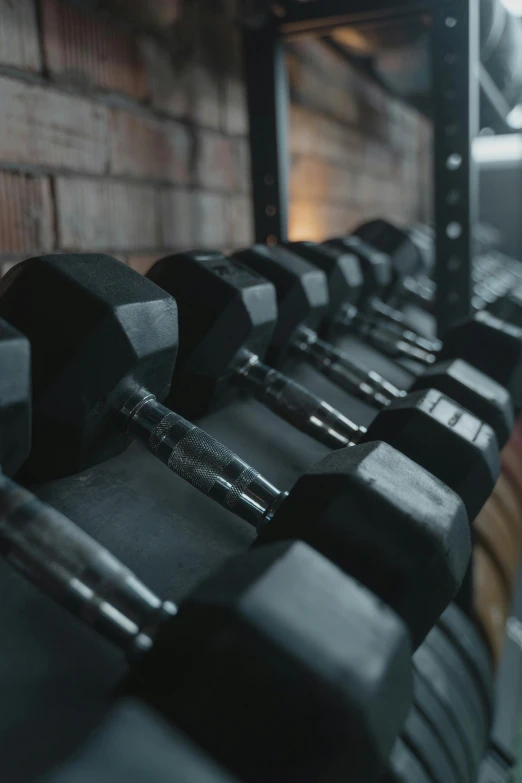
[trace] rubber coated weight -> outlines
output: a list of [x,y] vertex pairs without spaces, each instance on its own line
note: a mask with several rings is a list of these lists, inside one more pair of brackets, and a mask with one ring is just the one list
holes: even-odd
[[503,651],[505,640],[505,626],[509,612],[510,600],[503,580],[499,572],[486,549],[479,543],[475,546],[473,558],[474,604],[474,610],[477,618],[488,642],[495,666],[498,666]]
[[239,387],[234,370],[234,361],[240,351],[247,351],[264,359],[272,338],[277,319],[276,295],[274,286],[254,272],[219,253],[202,251],[175,254],[162,259],[153,266],[147,277],[175,298],[177,304],[179,329],[183,337],[180,342],[173,384],[165,403],[189,418],[198,418],[213,408],[218,408],[238,395]]
[[39,783],[145,783],[204,783],[232,783],[232,777],[217,767],[213,761],[194,745],[180,732],[162,721],[161,717],[138,702],[126,700],[115,705],[99,728],[66,763],[43,778]]
[[419,672],[414,671],[414,704],[419,712],[429,724],[432,730],[442,743],[451,762],[452,767],[458,781],[464,783],[472,783],[470,778],[469,761],[461,739],[454,731],[451,721],[434,693],[428,686]]
[[118,409],[130,395],[130,389],[143,386],[160,401],[165,397],[170,387],[178,345],[177,310],[175,300],[141,275],[131,274],[128,265],[102,254],[82,255],[45,255],[27,260],[15,266],[0,282],[0,316],[30,339],[32,358],[33,413],[33,443],[27,466],[29,474],[40,480],[73,474],[123,452],[129,443],[125,418],[117,416]]
[[492,429],[445,395],[433,389],[408,394],[405,398],[395,400],[390,406],[379,413],[371,423],[362,441],[383,440],[408,456],[450,487],[461,497],[466,507],[469,520],[473,520],[490,496],[500,471],[498,445]]
[[204,581],[182,604],[176,617],[160,628],[152,649],[138,660],[123,689],[175,720],[178,726],[238,777],[254,781],[281,780],[319,781],[334,778],[362,781],[378,779],[411,701],[409,646],[404,625],[367,590],[302,543],[288,543],[259,549],[227,562],[221,571]]
[[433,783],[427,771],[418,759],[406,744],[399,738],[395,744],[391,754],[387,771],[381,779],[379,783]]
[[424,371],[415,381],[409,391],[417,391],[432,388],[439,390],[486,423],[494,430],[500,450],[502,449],[511,436],[515,423],[515,417],[510,395],[507,389],[466,362],[460,359],[451,359],[444,362],[438,362]]
[[472,725],[473,717],[470,706],[463,697],[459,687],[445,670],[440,659],[424,643],[415,653],[413,657],[414,668],[422,677],[427,687],[431,689],[436,696],[449,719],[466,755],[470,778],[474,780],[481,761],[482,751],[477,746],[474,739]]
[[461,358],[505,387],[510,394],[516,411],[522,408],[522,329],[501,321],[486,311],[481,311],[472,318],[458,323],[444,335],[444,342],[439,357],[442,361],[451,358]]
[[377,250],[360,237],[354,235],[325,241],[324,246],[338,253],[350,253],[356,257],[359,263],[364,282],[360,294],[359,303],[364,304],[370,297],[383,295],[393,282],[393,268],[390,256]]
[[518,327],[522,327],[522,288],[516,288],[504,295],[497,298],[493,303],[488,306],[488,311],[499,319]]
[[506,519],[506,513],[493,494],[475,519],[474,528],[478,538],[494,560],[505,582],[507,588],[512,594],[518,573],[519,559],[519,554],[517,542],[513,540],[509,523]]
[[291,349],[299,328],[305,326],[314,330],[319,326],[329,306],[328,287],[326,275],[318,268],[281,246],[269,247],[257,244],[251,248],[234,253],[233,258],[268,280],[275,286],[277,295],[278,320],[273,335],[270,347],[266,355],[268,364],[278,367],[284,363]]
[[433,731],[430,725],[414,705],[410,710],[401,737],[419,759],[428,772],[435,783],[460,783],[447,752],[437,735]]
[[[32,341],[33,366],[38,380],[33,391],[35,421],[31,477],[42,479],[51,473],[72,472],[127,445],[133,437],[176,474],[206,496],[260,530],[259,542],[289,540],[291,530],[297,530],[296,539],[309,542],[350,575],[351,571],[404,618],[417,645],[460,587],[471,555],[471,537],[462,501],[442,483],[383,443],[337,450],[302,475],[288,495],[273,485],[232,451],[157,401],[167,395],[177,348],[176,303],[166,292],[124,264],[104,255],[36,257],[15,267],[0,282],[0,310],[24,325],[24,332]],[[63,320],[72,319],[64,332]]]
[[487,647],[483,637],[469,617],[463,612],[457,604],[451,603],[437,622],[437,627],[459,648],[462,655],[467,661],[473,675],[480,689],[484,705],[488,713],[491,722],[494,704],[494,675],[491,654]]
[[257,545],[299,537],[354,577],[367,585],[404,618],[411,631],[414,646],[418,645],[457,591],[459,582],[455,575],[466,573],[470,548],[470,532],[463,506],[455,493],[403,455],[384,443],[375,442],[331,453],[300,477],[270,522],[260,530]]
[[455,646],[447,636],[436,625],[427,637],[425,643],[440,659],[444,668],[448,675],[456,678],[462,695],[470,706],[473,713],[473,719],[474,733],[479,747],[486,747],[488,735],[488,724],[487,711],[479,691],[476,681],[473,677],[465,660]]
[[395,280],[400,280],[408,276],[414,276],[423,269],[423,261],[420,251],[406,232],[386,220],[376,219],[363,223],[353,233],[369,244],[390,256]]

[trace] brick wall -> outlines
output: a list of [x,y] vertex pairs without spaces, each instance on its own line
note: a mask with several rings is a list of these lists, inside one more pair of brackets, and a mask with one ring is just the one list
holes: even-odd
[[[233,0],[162,0],[156,3],[111,1],[105,14],[55,0],[0,0],[0,261],[3,269],[27,255],[54,250],[108,251],[142,271],[164,252],[190,246],[239,247],[251,241],[247,125],[238,40],[232,20]],[[416,115],[383,95],[317,43],[296,46],[290,56],[293,102],[291,121],[292,134],[291,235],[314,238],[344,231],[359,218],[384,212],[400,220],[422,218],[429,206],[425,196],[428,131]]]

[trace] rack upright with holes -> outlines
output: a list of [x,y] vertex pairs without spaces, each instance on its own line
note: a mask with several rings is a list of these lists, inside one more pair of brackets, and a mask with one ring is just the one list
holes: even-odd
[[478,210],[478,180],[472,158],[472,141],[479,131],[480,64],[479,41],[479,10],[476,0],[325,0],[280,0],[269,7],[263,0],[244,3],[244,44],[250,132],[255,234],[257,242],[276,242],[287,237],[289,149],[288,137],[289,91],[284,55],[284,43],[297,38],[326,36],[334,27],[378,20],[390,21],[422,14],[432,14],[432,43],[435,212],[434,216],[437,247],[435,276],[437,285],[436,314],[438,333],[442,335],[449,326],[470,313],[471,294],[472,226],[476,221]]

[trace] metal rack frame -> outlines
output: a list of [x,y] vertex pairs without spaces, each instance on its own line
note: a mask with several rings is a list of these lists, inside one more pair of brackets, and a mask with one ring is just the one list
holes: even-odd
[[289,98],[288,81],[284,59],[284,42],[298,38],[323,36],[338,26],[378,20],[386,22],[428,13],[433,16],[432,39],[434,154],[435,167],[434,186],[437,296],[435,312],[439,336],[455,322],[471,313],[471,271],[473,252],[472,226],[477,223],[479,202],[478,181],[472,156],[472,143],[479,129],[480,70],[479,33],[479,10],[476,0],[397,0],[392,8],[389,0],[310,0],[306,2],[281,1],[267,13],[257,8],[256,23],[248,25],[253,17],[245,19],[244,40],[250,133],[255,235],[257,243],[276,243],[287,238],[289,150],[288,137]]

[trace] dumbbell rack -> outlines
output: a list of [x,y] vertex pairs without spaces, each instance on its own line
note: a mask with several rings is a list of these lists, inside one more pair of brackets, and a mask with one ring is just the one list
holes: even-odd
[[[435,312],[436,330],[440,336],[456,321],[469,315],[471,310],[473,242],[471,227],[479,222],[479,178],[472,152],[473,139],[478,135],[481,115],[496,129],[507,131],[505,103],[480,64],[479,3],[475,0],[299,0],[278,0],[267,13],[265,3],[246,2],[243,21],[245,68],[248,102],[253,193],[253,212],[256,242],[274,243],[287,238],[289,190],[289,89],[284,48],[286,42],[309,37],[325,37],[335,27],[378,21],[391,22],[426,14],[432,15],[432,101],[434,180],[434,224],[436,240],[435,280],[437,285]],[[515,629],[508,636],[504,660],[499,673],[495,724],[492,735],[492,757],[484,763],[481,783],[499,783],[509,780],[508,767],[518,753],[517,740],[522,720],[522,629],[518,639]],[[522,574],[518,598],[513,609],[512,628],[517,629],[522,620]]]
[[477,223],[479,199],[476,167],[473,163],[472,143],[479,130],[479,107],[486,108],[489,123],[492,117],[499,126],[505,127],[505,114],[501,97],[481,69],[479,47],[479,4],[476,0],[308,0],[284,0],[272,4],[272,13],[261,10],[265,3],[245,3],[244,28],[246,74],[250,128],[255,235],[258,242],[275,242],[287,236],[289,151],[288,134],[289,95],[284,53],[285,42],[305,37],[325,37],[334,27],[373,22],[397,22],[408,17],[432,14],[432,57],[434,152],[435,225],[437,241],[436,268],[437,297],[435,311],[438,333],[442,334],[457,320],[470,314],[471,304],[471,261],[473,254],[471,226]]
[[[9,694],[4,689],[0,719],[0,746],[2,750],[2,779],[14,783],[35,779],[51,765],[65,758],[100,722],[109,705],[111,692],[125,673],[126,666],[118,651],[71,617],[0,559],[0,626],[2,630],[0,669],[3,684],[9,683]],[[193,489],[144,450],[132,445],[124,454],[78,475],[30,487],[42,498],[66,514],[126,564],[155,591],[177,602],[231,555],[245,552],[254,539],[253,528]],[[198,421],[213,436],[227,443],[278,486],[290,487],[301,472],[328,453],[328,449],[286,424],[250,396]],[[368,423],[374,413],[362,403],[351,399],[345,393],[329,386],[330,399],[352,417]],[[319,392],[329,382],[304,365],[295,367],[294,377]]]

